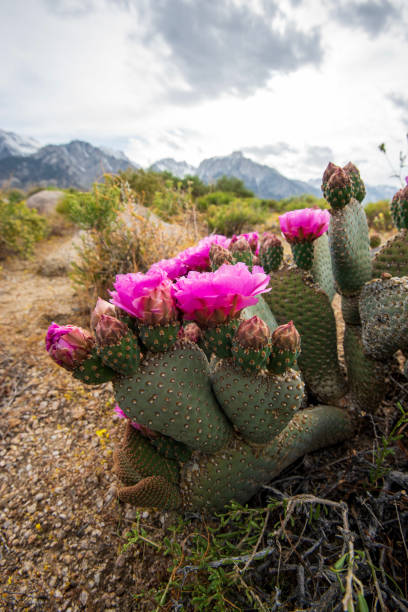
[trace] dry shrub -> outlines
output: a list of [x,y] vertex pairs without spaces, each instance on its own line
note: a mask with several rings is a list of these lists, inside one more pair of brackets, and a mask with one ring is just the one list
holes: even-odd
[[115,223],[100,231],[93,229],[89,231],[83,236],[81,245],[78,250],[78,261],[73,266],[71,277],[82,301],[86,302],[89,308],[93,307],[98,296],[108,298],[116,275],[131,272],[146,272],[151,265],[158,260],[173,257],[181,250],[190,246],[195,242],[195,237],[189,238],[182,228],[168,224],[162,224],[153,217],[145,217],[136,213],[131,202],[122,216],[117,219]]

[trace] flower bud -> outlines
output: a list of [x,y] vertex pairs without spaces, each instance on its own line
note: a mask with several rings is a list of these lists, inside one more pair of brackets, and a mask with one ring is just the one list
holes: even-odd
[[103,314],[100,317],[95,329],[95,333],[97,341],[100,346],[112,345],[118,343],[129,331],[129,330],[126,324],[115,317]]
[[270,330],[267,324],[262,319],[255,315],[249,319],[242,321],[237,330],[235,338],[243,347],[257,349],[265,348],[268,344],[270,337]]
[[159,325],[163,326],[175,322],[177,318],[177,314],[171,286],[165,285],[160,285],[155,288],[147,295],[140,298],[140,304],[142,312],[141,321],[144,325]]
[[272,334],[272,342],[273,346],[280,350],[289,351],[296,354],[300,349],[300,335],[297,330],[292,320],[288,323],[280,326],[276,328]]
[[322,189],[324,193],[324,187],[328,182],[331,176],[331,175],[340,167],[335,164],[331,162],[329,162],[323,174],[322,181]]
[[94,348],[95,342],[91,334],[86,330],[72,325],[60,326],[54,323],[48,327],[46,338],[46,350],[55,362],[66,369],[72,371],[82,364],[90,355],[93,348]]
[[233,257],[230,251],[219,244],[213,243],[210,248],[209,254],[211,265],[212,270],[215,271],[224,264],[233,264]]
[[100,319],[101,315],[108,315],[112,317],[116,317],[117,315],[116,309],[114,305],[99,297],[98,298],[96,305],[91,315],[91,319],[90,324],[92,332],[93,330],[94,332]]
[[251,251],[251,247],[248,241],[243,237],[240,237],[236,240],[231,242],[229,249],[230,249],[231,253],[235,254],[236,253],[245,253],[249,251]]
[[194,322],[190,322],[186,324],[185,324],[183,328],[181,328],[183,331],[183,335],[181,336],[185,339],[190,341],[194,343],[197,343],[200,338],[201,338],[202,334],[200,327]]

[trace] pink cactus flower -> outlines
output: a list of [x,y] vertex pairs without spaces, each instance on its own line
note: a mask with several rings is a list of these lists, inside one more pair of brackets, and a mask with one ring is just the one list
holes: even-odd
[[185,277],[179,279],[175,285],[175,293],[176,301],[186,320],[194,320],[200,325],[211,327],[228,321],[237,317],[240,310],[246,307],[258,303],[257,295],[268,291],[269,278],[260,266],[254,266],[251,273],[244,263],[239,263],[232,265],[224,264],[214,272],[200,273],[192,271]]
[[95,344],[93,337],[87,330],[71,325],[60,326],[53,322],[48,328],[45,341],[47,351],[53,360],[59,365],[70,371],[74,370],[89,356]]
[[[141,432],[145,437],[154,438],[158,436],[158,434],[147,427],[136,422],[130,421],[130,423],[134,429],[135,429]],[[121,418],[125,419],[130,420],[127,416],[119,406],[120,405],[116,404],[114,409],[118,416]]]
[[179,277],[184,275],[188,272],[188,268],[186,264],[177,257],[173,258],[165,259],[159,261],[153,264],[150,268],[147,273],[155,272],[160,269],[165,271],[169,279],[174,280]]
[[284,214],[279,217],[280,229],[289,243],[294,243],[306,241],[312,242],[328,230],[330,219],[330,215],[329,211],[316,208],[308,208],[291,211]]
[[406,176],[405,179],[407,186],[408,184],[408,176]]
[[173,295],[173,284],[163,269],[159,268],[146,274],[140,273],[133,273],[117,275],[114,285],[115,291],[111,291],[111,303],[124,310],[131,315],[139,319],[140,322],[146,325],[163,325],[175,321],[177,317],[177,313]]
[[94,309],[91,315],[91,329],[94,331],[102,315],[108,315],[114,317],[116,316],[116,312],[115,308],[112,304],[107,301],[102,299],[103,298],[98,297],[98,299]]
[[187,271],[206,271],[210,270],[210,259],[209,255],[211,246],[213,244],[219,244],[225,248],[228,248],[230,241],[229,239],[222,235],[214,234],[201,239],[198,244],[183,251],[178,254],[177,259],[185,265]]

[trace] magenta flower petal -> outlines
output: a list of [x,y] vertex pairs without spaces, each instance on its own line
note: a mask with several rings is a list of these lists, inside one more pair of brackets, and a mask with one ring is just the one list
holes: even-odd
[[316,239],[328,230],[330,219],[330,215],[329,211],[320,209],[307,208],[298,210],[291,211],[280,216],[279,219],[280,227],[288,242],[292,242],[312,241]]
[[224,264],[214,272],[200,273],[192,271],[185,277],[179,279],[175,285],[175,295],[176,301],[186,320],[194,320],[200,324],[210,326],[221,322],[225,322],[235,317],[241,309],[257,303],[258,299],[256,295],[268,291],[269,276],[265,274],[262,268],[255,265],[251,273],[244,263],[240,263],[233,265]]
[[169,279],[173,280],[180,277],[184,275],[188,272],[188,268],[184,262],[178,257],[174,257],[176,258],[164,259],[159,261],[153,264],[148,271],[147,274],[153,273],[159,269],[164,270],[166,273]]
[[177,258],[185,267],[187,271],[206,271],[210,270],[210,259],[209,255],[211,246],[213,244],[219,244],[225,248],[228,248],[230,241],[229,239],[222,235],[213,234],[200,240],[198,244],[183,251],[178,254]]
[[171,280],[167,276],[166,272],[162,268],[158,268],[145,274],[139,273],[133,273],[117,275],[114,285],[115,291],[111,291],[111,303],[127,312],[131,315],[139,319],[143,324],[162,325],[174,321],[177,316],[173,294],[173,285]]
[[88,331],[76,326],[70,325],[60,326],[53,322],[48,328],[45,341],[47,351],[53,360],[59,365],[69,370],[73,370],[81,364],[89,355],[94,346],[95,342],[92,336]]

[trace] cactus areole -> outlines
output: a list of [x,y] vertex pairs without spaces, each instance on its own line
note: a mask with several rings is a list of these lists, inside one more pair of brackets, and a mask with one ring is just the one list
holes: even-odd
[[[402,262],[408,251],[405,192],[396,196],[392,209],[402,231],[371,260],[367,227],[361,203],[364,187],[356,167],[350,163],[342,169],[330,163],[323,177],[323,193],[333,207],[331,212],[308,209],[281,217],[281,227],[293,250],[295,264],[282,261],[283,248],[278,237],[267,232],[263,237],[254,232],[234,237],[210,236],[173,258],[155,263],[147,273],[117,275],[109,302],[99,299],[91,318],[92,333],[73,326],[52,324],[47,333],[46,348],[53,360],[85,383],[97,384],[112,380],[117,405],[116,410],[125,424],[124,439],[114,454],[114,469],[122,484],[118,491],[120,500],[140,507],[217,512],[233,499],[244,504],[265,484],[303,454],[349,438],[354,428],[346,410],[339,407],[339,400],[350,390],[347,401],[366,410],[375,410],[383,395],[386,363],[397,349],[408,352],[406,317],[408,294],[408,278],[391,278],[394,271],[406,270]],[[347,374],[338,362],[336,323],[331,303],[335,290],[341,294],[346,327],[344,348]],[[304,409],[304,388],[312,392],[314,405]],[[259,260],[265,267],[254,265]]]

